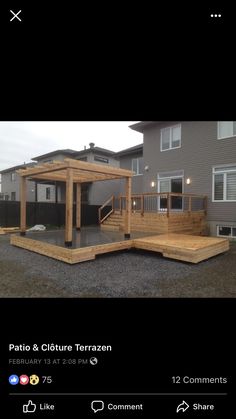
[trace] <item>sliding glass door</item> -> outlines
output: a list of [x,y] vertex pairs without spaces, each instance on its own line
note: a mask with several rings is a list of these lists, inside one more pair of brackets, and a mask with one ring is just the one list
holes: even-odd
[[[182,193],[183,191],[183,178],[181,177],[172,177],[174,178],[168,177],[170,178],[159,178],[158,181],[158,192],[163,194],[168,192],[177,193]],[[172,196],[170,202],[170,210],[182,211],[183,207],[182,197],[178,196]],[[159,199],[159,210],[162,211],[166,211],[167,209],[167,196],[160,196]]]

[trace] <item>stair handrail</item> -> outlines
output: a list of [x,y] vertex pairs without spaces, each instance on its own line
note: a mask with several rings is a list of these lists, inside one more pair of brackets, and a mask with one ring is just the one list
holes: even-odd
[[[99,215],[99,224],[102,224],[105,220],[107,218],[114,212],[114,206],[115,196],[113,195],[106,201],[105,201],[101,207],[100,206],[98,211]],[[110,202],[112,207],[110,211],[102,218],[102,209],[106,207]]]

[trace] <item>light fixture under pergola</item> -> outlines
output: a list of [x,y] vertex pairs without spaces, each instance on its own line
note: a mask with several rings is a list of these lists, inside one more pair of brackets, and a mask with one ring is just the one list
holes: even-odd
[[20,198],[21,202],[20,209],[20,225],[21,235],[25,235],[26,229],[26,179],[33,180],[55,181],[66,182],[66,203],[65,226],[65,243],[68,247],[72,245],[73,215],[73,183],[76,183],[76,228],[80,230],[81,224],[81,215],[80,211],[81,207],[81,183],[118,179],[126,179],[126,196],[125,227],[124,232],[125,238],[130,238],[131,204],[131,179],[133,175],[133,171],[118,168],[109,165],[107,166],[67,158],[62,161],[54,161],[50,163],[46,163],[23,169],[17,171],[21,178],[20,189]]

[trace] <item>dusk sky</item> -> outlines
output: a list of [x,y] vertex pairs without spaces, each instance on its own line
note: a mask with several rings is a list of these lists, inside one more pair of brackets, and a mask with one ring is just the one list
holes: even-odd
[[64,149],[83,150],[84,146],[89,147],[89,143],[93,142],[96,146],[109,149],[113,151],[119,151],[139,144],[143,142],[142,134],[130,129],[129,126],[139,121],[113,121],[79,122],[75,121],[69,122],[68,121],[52,122],[48,121],[44,122],[29,122],[0,122],[0,170],[21,164],[30,162],[31,158],[59,149]]

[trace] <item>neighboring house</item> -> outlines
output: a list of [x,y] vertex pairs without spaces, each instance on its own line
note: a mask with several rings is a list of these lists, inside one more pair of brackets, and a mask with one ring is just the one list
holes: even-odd
[[[58,150],[32,158],[39,163],[51,162],[54,160],[61,161],[67,158],[71,158],[98,164],[115,166],[119,167],[119,162],[116,157],[116,152],[98,147],[96,147],[94,143],[90,143],[88,148],[78,151],[68,149],[66,150]],[[119,181],[109,181],[105,182],[86,183],[82,183],[82,202],[92,205],[100,205],[111,196],[111,194],[119,191]],[[37,183],[38,201],[49,201],[46,196],[47,191],[50,191],[50,197],[52,197],[51,201],[56,202],[65,202],[65,184],[62,182],[46,182],[43,185],[41,181]],[[74,192],[74,199],[75,197],[75,190]]]
[[[9,168],[1,171],[2,177],[2,190],[0,199],[9,200],[14,200],[19,201],[20,197],[20,192],[19,175],[15,172],[20,169],[42,163],[48,163],[54,161],[62,161],[66,158],[72,158],[98,164],[115,166],[119,167],[119,161],[116,156],[115,152],[95,146],[95,143],[90,143],[88,148],[85,147],[83,150],[79,151],[68,149],[54,151],[43,155],[37,156],[32,158],[35,162]],[[27,181],[27,201],[32,202],[65,202],[65,184],[62,182],[55,182],[49,181],[35,180],[33,181]],[[100,205],[112,195],[113,193],[118,194],[120,190],[120,181],[118,180],[104,182],[86,183],[82,183],[82,202],[92,205]]]
[[133,124],[130,128],[139,132],[143,133],[143,161],[144,167],[142,192],[170,192],[200,194],[207,195],[208,201],[207,219],[211,235],[236,237],[236,121],[200,121],[178,122],[149,121]]
[[[64,202],[64,193],[63,195],[64,185],[59,182],[55,182],[47,181],[43,182],[42,180],[38,181],[36,179],[35,184],[35,191],[36,189],[35,201],[40,202]],[[62,161],[66,158],[74,158],[75,153],[78,153],[74,150],[68,149],[64,149],[62,150],[57,150],[32,158],[32,160],[38,162],[34,164],[46,163],[50,163],[54,160]]]
[[[1,171],[1,186],[2,190],[1,194],[2,200],[20,201],[20,181],[19,176],[16,172],[17,170],[35,166],[36,163],[23,163],[25,164],[12,167]],[[35,187],[35,181],[29,181],[27,185],[27,201],[31,202],[35,200],[35,196],[36,192]]]

